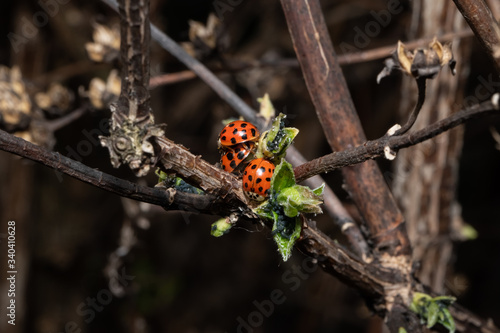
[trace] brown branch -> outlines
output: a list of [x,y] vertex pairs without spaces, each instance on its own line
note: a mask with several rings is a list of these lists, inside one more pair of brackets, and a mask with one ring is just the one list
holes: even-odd
[[149,0],[119,0],[120,26],[120,51],[122,67],[121,93],[117,105],[117,110],[114,114],[115,117],[126,119],[149,120],[149,116],[151,112],[150,105],[150,97],[148,89],[149,81],[150,62],[149,58],[150,36],[149,9]]
[[[337,197],[329,186],[325,186],[323,194],[323,200],[327,211],[334,220],[335,223],[348,240],[350,247],[356,255],[360,256],[363,260],[368,262],[372,260],[370,249],[359,228],[354,220]],[[295,149],[288,149],[286,159],[294,166],[298,166],[306,163],[306,159]],[[316,188],[324,184],[324,180],[319,177],[315,176],[304,180],[305,184],[311,188]]]
[[192,79],[197,77],[193,71],[189,70],[180,71],[180,72],[164,74],[155,76],[150,78],[149,88],[152,89],[163,85],[167,85],[181,82]]
[[476,37],[487,54],[494,64],[498,73],[500,73],[500,25],[494,17],[484,0],[453,0],[455,4],[473,31]]
[[150,39],[149,0],[120,0],[119,12],[120,16],[120,54],[122,63],[121,90],[117,103],[110,106],[112,113],[109,137],[100,136],[101,144],[109,149],[112,166],[118,167],[123,163],[128,165],[138,176],[144,176],[149,172],[156,158],[154,148],[149,140],[153,137],[164,136],[164,125],[155,125],[150,103],[149,84],[149,55]]
[[[281,0],[296,53],[300,63],[305,80],[317,113],[328,141],[333,150],[341,150],[361,144],[366,139],[332,46],[318,0]],[[350,195],[367,225],[370,239],[377,254],[405,255],[409,263],[411,250],[402,215],[397,206],[375,162],[370,161],[350,168],[344,168],[342,172]]]
[[[245,208],[247,204],[231,207],[226,201],[215,195],[202,195],[190,194],[178,191],[153,188],[138,185],[115,177],[86,166],[79,162],[70,159],[56,152],[52,152],[0,130],[0,149],[40,163],[89,184],[121,196],[161,206],[168,210],[181,210],[191,212],[213,214],[225,216]],[[404,278],[398,270],[380,267],[377,262],[368,264],[350,253],[311,224],[304,228],[300,239],[297,244],[298,248],[310,256],[317,259],[320,266],[326,271],[336,276],[348,285],[354,288],[370,300],[370,304],[382,315],[385,310],[382,304],[384,286],[400,281]],[[451,308],[452,313],[458,328],[464,327],[468,328],[462,332],[482,332],[486,333],[499,332],[493,325],[477,317],[454,303]],[[246,219],[257,221],[256,217],[250,213],[245,215]],[[196,163],[207,163],[199,158]],[[415,290],[421,290],[415,282]],[[206,176],[212,178],[217,173]],[[239,189],[240,185],[231,185]],[[229,178],[234,176],[227,174]]]
[[[384,155],[384,149],[387,147],[394,151],[412,146],[432,138],[461,124],[470,119],[488,115],[499,115],[499,109],[498,102],[487,101],[482,103],[455,113],[444,119],[436,122],[419,131],[407,133],[399,136],[385,136],[373,141],[368,141],[358,146],[339,152],[335,152],[316,159],[306,163],[294,169],[297,181],[301,181],[312,176],[326,172],[330,172],[336,169],[367,161],[378,157]],[[499,95],[497,94],[491,98],[497,100]]]
[[418,90],[418,100],[407,121],[401,128],[394,133],[395,136],[404,134],[412,127],[415,122],[420,111],[423,105],[425,100],[426,90],[426,82],[427,78],[423,77],[420,77],[416,79]]
[[[295,58],[282,58],[284,59],[270,60],[261,59],[257,60],[225,59],[224,63],[224,67],[209,67],[212,72],[237,72],[257,68],[274,67],[299,67],[299,61]],[[338,56],[338,62],[341,66],[350,64],[349,65],[387,58],[395,51],[394,44],[391,45],[358,52],[347,53]],[[159,86],[173,84],[196,78],[196,73],[191,70],[186,70],[173,73],[162,74],[151,78],[150,83],[151,90]],[[443,43],[451,41],[457,38],[463,38],[473,36],[473,32],[469,29],[457,32],[450,32],[438,37],[438,40]],[[405,42],[407,49],[414,49],[418,47],[427,46],[434,38],[424,38]]]
[[42,164],[69,176],[120,196],[160,206],[167,210],[177,210],[208,214],[227,215],[234,211],[241,211],[241,207],[244,206],[240,201],[238,206],[232,205],[226,200],[211,194],[200,195],[182,192],[171,189],[167,190],[142,186],[136,184],[113,176],[89,167],[79,162],[64,156],[59,153],[50,151],[8,133],[0,129],[0,150],[2,150]]

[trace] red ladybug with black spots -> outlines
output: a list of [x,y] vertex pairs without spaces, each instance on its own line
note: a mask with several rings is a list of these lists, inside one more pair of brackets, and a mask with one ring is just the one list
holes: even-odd
[[[243,143],[235,145],[231,147],[228,147],[221,157],[221,165],[222,169],[228,172],[232,172],[239,169],[237,168],[242,165],[244,160],[251,154],[255,146],[255,142],[246,142],[248,143]],[[238,170],[241,171],[241,169]]]
[[219,135],[218,142],[218,146],[223,149],[229,147],[239,144],[247,142],[253,142],[257,141],[260,135],[259,131],[254,125],[249,122],[238,120],[230,123],[225,126]]
[[242,179],[243,189],[246,195],[251,199],[257,201],[263,201],[268,197],[270,193],[271,181],[275,168],[274,164],[267,160],[262,158],[251,160],[248,166],[244,170]]

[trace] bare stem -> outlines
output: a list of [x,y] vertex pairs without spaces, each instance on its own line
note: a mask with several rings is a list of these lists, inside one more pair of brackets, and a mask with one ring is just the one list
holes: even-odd
[[294,169],[297,181],[301,181],[312,176],[326,172],[330,172],[336,169],[363,162],[384,155],[384,148],[388,147],[394,151],[412,146],[432,138],[465,122],[470,119],[488,115],[500,115],[498,104],[487,101],[482,103],[455,113],[448,117],[432,124],[421,130],[404,134],[399,136],[385,136],[376,140],[364,142],[363,144],[340,152],[335,152],[316,159],[306,163]]
[[418,90],[418,98],[417,102],[406,123],[398,130],[394,134],[395,136],[404,134],[413,126],[423,105],[425,100],[426,90],[426,78],[422,77],[416,79]]
[[487,54],[494,64],[498,73],[500,73],[500,25],[494,17],[490,9],[487,5],[484,0],[453,0],[455,4],[473,31],[476,37]]

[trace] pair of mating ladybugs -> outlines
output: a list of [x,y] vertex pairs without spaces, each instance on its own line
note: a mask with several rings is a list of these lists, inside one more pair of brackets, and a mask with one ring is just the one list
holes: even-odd
[[219,135],[218,142],[219,149],[221,149],[223,153],[221,160],[222,169],[228,172],[239,173],[244,166],[242,181],[244,191],[251,200],[262,201],[269,196],[271,181],[275,168],[274,164],[264,158],[251,159],[256,146],[256,142],[259,140],[260,134],[257,128],[249,122],[239,120],[229,123],[224,127]]

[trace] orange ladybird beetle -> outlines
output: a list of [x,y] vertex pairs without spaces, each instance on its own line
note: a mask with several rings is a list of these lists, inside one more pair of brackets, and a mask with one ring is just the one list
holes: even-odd
[[238,120],[232,122],[228,124],[224,127],[219,135],[218,142],[219,148],[225,148],[239,144],[252,141],[253,142],[257,141],[260,135],[259,131],[254,125],[249,122]]
[[268,197],[270,193],[271,181],[275,168],[274,164],[269,161],[262,158],[251,160],[248,166],[244,170],[242,179],[243,189],[246,195],[251,199],[257,201],[263,201]]
[[239,167],[242,163],[250,154],[253,150],[255,145],[254,141],[245,143],[238,144],[227,149],[221,157],[221,165],[222,169],[228,172],[232,172]]

